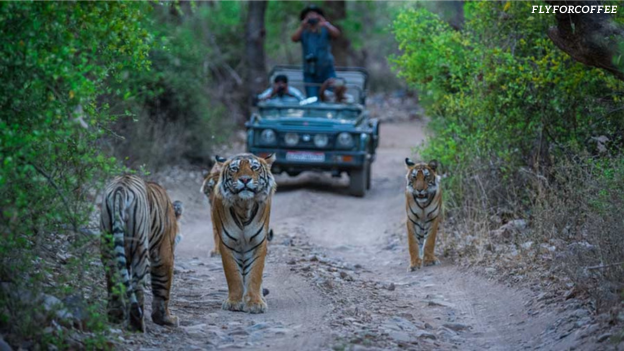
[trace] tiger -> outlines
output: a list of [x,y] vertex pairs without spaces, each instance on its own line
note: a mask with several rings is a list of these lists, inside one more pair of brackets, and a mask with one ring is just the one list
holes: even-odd
[[262,158],[249,154],[239,154],[224,162],[218,162],[222,170],[214,191],[211,210],[213,225],[218,236],[223,267],[228,287],[228,296],[221,306],[224,310],[254,313],[265,313],[268,307],[263,295],[262,282],[269,232],[269,223],[272,198],[276,190],[277,184],[270,170],[275,158],[275,154]]
[[[174,243],[178,229],[177,219],[181,217],[183,209],[182,203],[178,201],[175,207],[164,188],[154,182],[147,182],[135,175],[125,175],[116,178],[109,184],[105,192],[104,203],[101,209],[101,225],[102,233],[101,256],[106,272],[108,299],[108,319],[115,324],[129,320],[129,328],[145,333],[143,277],[150,272],[153,296],[152,307],[152,320],[158,325],[178,326],[178,318],[170,313],[168,307],[173,275],[174,251]],[[118,282],[125,288],[125,296],[120,292]]]
[[405,161],[407,169],[406,179],[407,183],[405,192],[406,203],[408,247],[410,256],[410,264],[408,270],[413,271],[421,268],[421,265],[429,266],[438,264],[439,261],[434,254],[435,242],[438,229],[442,216],[442,195],[441,178],[437,173],[438,163],[435,159],[427,163],[415,163],[407,157]]
[[[218,182],[219,178],[222,168],[222,166],[227,160],[217,155],[215,158],[215,162],[213,166],[210,171],[206,175],[203,181],[200,189],[200,193],[204,194],[208,199],[210,205],[211,207],[213,203],[214,191],[215,186]],[[210,257],[220,256],[220,251],[219,238],[213,222],[213,229],[214,249],[210,253]]]

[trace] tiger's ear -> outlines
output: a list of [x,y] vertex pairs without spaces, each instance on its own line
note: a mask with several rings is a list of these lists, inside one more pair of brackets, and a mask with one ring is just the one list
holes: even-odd
[[178,220],[180,219],[184,211],[184,207],[182,202],[178,200],[177,200],[173,202],[173,205],[176,218]]
[[217,155],[216,154],[215,159],[216,163],[218,164],[222,164],[226,162],[228,160],[225,158],[221,157]]
[[405,159],[405,163],[408,169],[410,168],[408,167],[413,167],[415,164],[411,159],[407,158]]
[[436,160],[431,160],[428,164],[428,165],[433,171],[437,171],[437,169],[439,165],[438,161]]
[[264,158],[268,165],[270,166],[276,161],[276,157],[275,153],[273,153]]

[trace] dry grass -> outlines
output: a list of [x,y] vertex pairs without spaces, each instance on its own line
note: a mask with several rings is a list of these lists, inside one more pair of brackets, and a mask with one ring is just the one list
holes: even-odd
[[624,286],[624,239],[624,217],[622,210],[624,203],[624,157],[604,157],[598,158],[587,155],[583,157],[560,157],[545,173],[522,169],[511,177],[504,177],[492,163],[473,163],[470,169],[462,168],[461,173],[453,174],[453,183],[446,200],[447,214],[445,235],[442,239],[442,246],[446,255],[470,264],[480,263],[494,265],[503,257],[509,258],[499,266],[508,271],[518,268],[548,272],[548,279],[571,283],[577,291],[587,293],[592,299],[598,311],[605,311],[620,303]]

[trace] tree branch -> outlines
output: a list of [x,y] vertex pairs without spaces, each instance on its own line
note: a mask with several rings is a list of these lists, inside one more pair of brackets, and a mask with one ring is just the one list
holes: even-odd
[[[600,13],[555,13],[557,25],[548,29],[548,36],[554,44],[569,55],[575,60],[583,64],[603,69],[611,73],[619,79],[624,81],[624,73],[621,67],[617,67],[613,62],[614,57],[624,54],[618,51],[619,44],[624,41],[624,28],[616,23],[610,14]],[[579,1],[569,1],[545,0],[549,5],[568,6],[595,6],[602,5],[600,1],[593,0]]]

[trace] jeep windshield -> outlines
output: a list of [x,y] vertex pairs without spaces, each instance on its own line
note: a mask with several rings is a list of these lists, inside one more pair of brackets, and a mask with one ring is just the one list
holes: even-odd
[[263,118],[299,118],[303,117],[308,118],[322,118],[340,120],[351,120],[355,119],[360,115],[360,111],[356,108],[326,108],[283,106],[268,106],[261,108],[260,113]]

